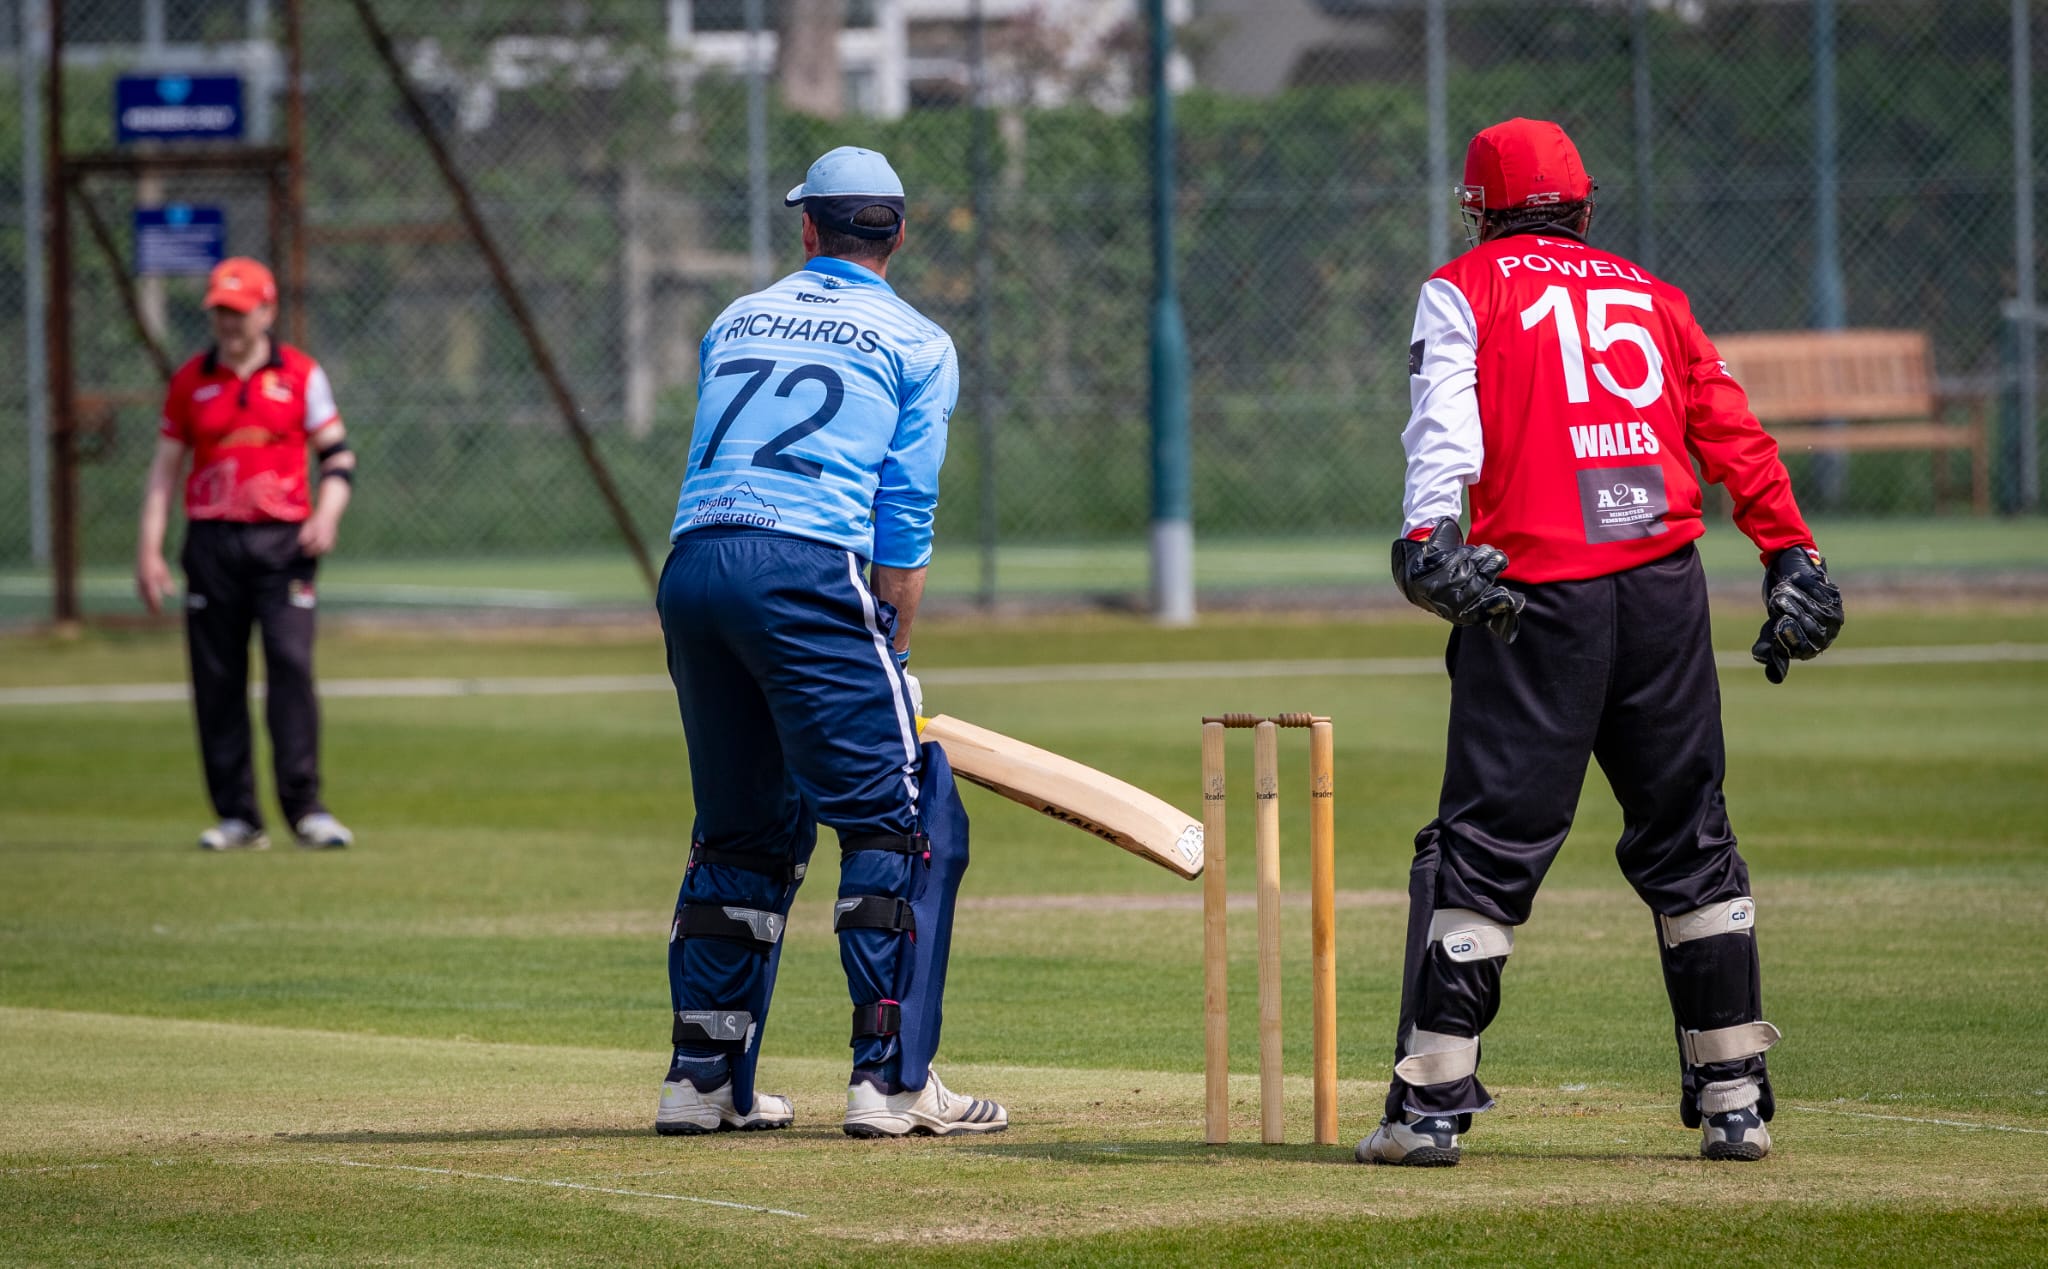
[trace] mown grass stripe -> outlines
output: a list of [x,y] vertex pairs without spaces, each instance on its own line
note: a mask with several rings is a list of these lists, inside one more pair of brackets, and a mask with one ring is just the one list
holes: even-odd
[[676,1201],[808,1220],[805,1214],[789,1210],[709,1198],[605,1187],[556,1179],[532,1178],[470,1172],[453,1169],[415,1165],[387,1164],[339,1159],[314,1161],[334,1166],[440,1175],[463,1179],[482,1180],[565,1189],[612,1195]]
[[[1311,677],[1363,678],[1428,676],[1444,673],[1439,657],[1385,657],[1353,659],[1149,662],[942,668],[921,671],[921,682],[936,687],[1035,686],[1058,683],[1195,681]],[[669,692],[673,685],[663,675],[574,675],[570,676],[406,677],[326,680],[320,686],[322,698],[387,699],[486,696],[575,696]],[[1969,645],[1852,648],[1835,651],[1806,667],[1859,667],[2048,662],[2048,644],[1996,643]],[[35,707],[186,702],[190,690],[184,682],[43,686],[0,689],[0,706]],[[1736,670],[1754,664],[1746,652],[1718,652],[1717,665]],[[252,689],[260,697],[264,688],[257,682]]]
[[2048,1128],[2037,1128],[1956,1120],[1861,1112],[1814,1106],[1788,1105],[1784,1108],[1805,1112],[1855,1118],[1968,1129],[2048,1136]]

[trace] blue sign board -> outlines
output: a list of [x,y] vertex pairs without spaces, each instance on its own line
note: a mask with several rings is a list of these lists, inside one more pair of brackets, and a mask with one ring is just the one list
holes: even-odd
[[222,208],[173,203],[156,209],[137,209],[134,213],[135,269],[137,276],[206,275],[225,257],[225,217]]
[[120,77],[116,84],[117,140],[122,143],[150,140],[235,140],[244,134],[242,80],[234,75],[153,75]]

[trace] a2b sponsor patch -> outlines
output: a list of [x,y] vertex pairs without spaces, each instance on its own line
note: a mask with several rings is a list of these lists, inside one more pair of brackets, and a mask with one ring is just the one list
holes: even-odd
[[1587,543],[1604,543],[1659,536],[1669,530],[1663,519],[1669,510],[1663,471],[1659,465],[1585,469],[1576,472]]
[[295,578],[289,580],[287,586],[287,601],[291,607],[310,610],[316,608],[317,600],[314,585],[309,581]]

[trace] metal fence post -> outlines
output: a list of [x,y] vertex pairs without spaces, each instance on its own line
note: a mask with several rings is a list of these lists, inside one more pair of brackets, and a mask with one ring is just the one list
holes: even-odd
[[26,508],[31,559],[37,566],[49,564],[51,551],[47,451],[50,411],[46,329],[44,150],[38,139],[42,129],[41,66],[38,60],[48,41],[48,11],[46,0],[23,0],[20,9],[19,69],[21,118],[21,204],[23,235],[23,309],[25,340],[24,374],[27,471]]
[[1152,467],[1151,584],[1153,614],[1161,624],[1184,625],[1194,621],[1193,534],[1191,507],[1191,456],[1188,417],[1189,354],[1178,290],[1174,225],[1175,179],[1175,135],[1168,70],[1173,39],[1163,0],[1147,0],[1151,53],[1154,298],[1151,322],[1150,386]]
[[1656,240],[1654,231],[1652,154],[1653,134],[1650,51],[1647,0],[1631,0],[1631,49],[1633,76],[1632,107],[1633,111],[1637,225],[1637,257],[1640,264],[1652,273],[1656,271]]
[[[2017,443],[2012,457],[2017,466],[2017,480],[2010,483],[2014,504],[2001,507],[2008,510],[2034,510],[2039,504],[2039,409],[2036,245],[2031,67],[2032,45],[2029,0],[2011,0],[2012,143],[2013,147],[2016,317],[2015,322],[2017,388]],[[2001,490],[2009,486],[2001,479]]]
[[772,281],[768,213],[769,190],[766,107],[766,79],[768,70],[762,47],[763,29],[763,0],[744,0],[744,18],[747,35],[747,81],[746,106],[749,186],[748,203],[751,286],[757,291],[765,289]]
[[[1839,226],[1839,167],[1836,80],[1836,10],[1834,0],[1815,0],[1813,15],[1813,64],[1815,111],[1815,195],[1816,203],[1813,325],[1818,329],[1837,330],[1845,326],[1845,302]],[[1826,453],[1816,456],[1815,473],[1823,503],[1838,506],[1848,491],[1846,455]],[[1842,427],[1842,419],[1823,420],[1823,426]]]
[[1447,261],[1451,254],[1449,223],[1443,201],[1451,191],[1448,167],[1447,70],[1445,0],[1427,0],[1425,27],[1427,95],[1428,193],[1425,212],[1428,235],[1429,265],[1432,270]]
[[986,60],[986,21],[984,0],[973,0],[970,11],[969,48],[972,106],[974,113],[970,163],[972,187],[971,206],[975,229],[975,409],[979,457],[978,486],[978,519],[980,552],[979,601],[984,608],[993,608],[997,599],[997,554],[998,538],[996,456],[994,334],[993,325],[994,285],[991,182],[994,139]]
[[65,0],[51,0],[48,47],[45,119],[47,167],[44,210],[51,265],[46,294],[48,338],[47,350],[50,403],[49,437],[49,513],[50,517],[53,620],[60,626],[74,625],[82,618],[79,602],[79,525],[77,447],[71,333],[71,261],[67,173],[63,134],[64,107],[63,52],[65,29]]

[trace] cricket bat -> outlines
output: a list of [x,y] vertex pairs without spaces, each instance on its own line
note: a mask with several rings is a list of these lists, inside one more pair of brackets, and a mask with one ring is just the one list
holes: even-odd
[[1190,880],[1200,876],[1205,862],[1202,823],[1149,793],[1075,761],[943,714],[918,721],[922,737],[940,743],[954,771],[969,781],[1107,841]]

